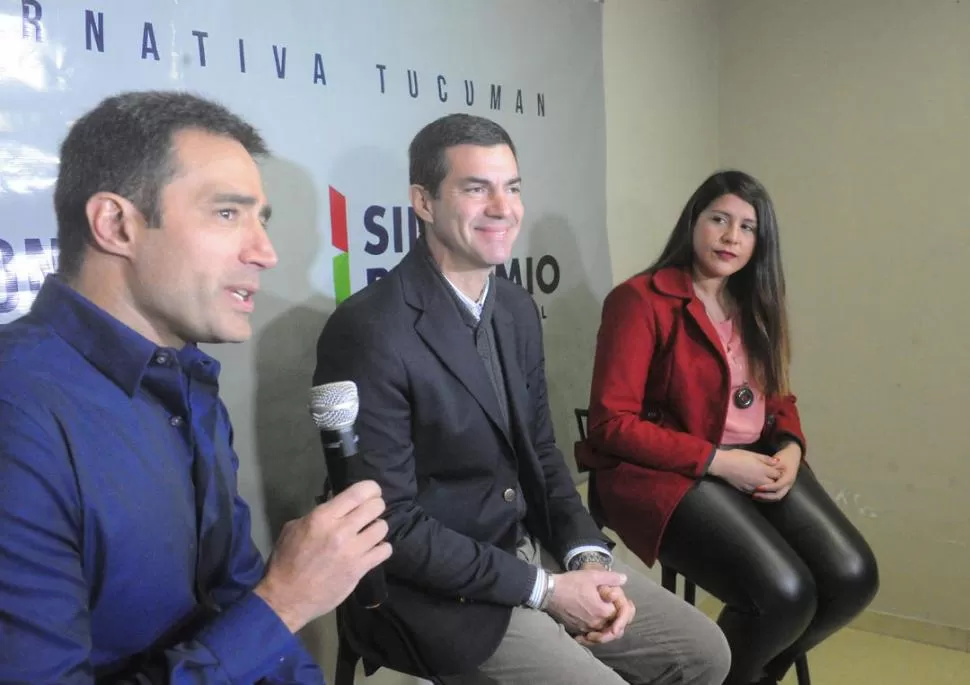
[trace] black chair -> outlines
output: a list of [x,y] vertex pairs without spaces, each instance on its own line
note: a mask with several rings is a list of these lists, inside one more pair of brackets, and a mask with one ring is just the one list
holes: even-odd
[[353,685],[355,680],[356,667],[361,658],[348,640],[342,625],[342,622],[338,615],[337,622],[338,645],[336,670],[335,677],[335,685]]
[[[591,470],[577,461],[577,467],[580,472],[588,473],[587,488],[587,500],[590,512],[599,528],[608,527],[599,502],[599,495],[595,488],[595,470]],[[673,594],[677,594],[678,575],[682,575],[675,569],[660,562],[661,570],[661,585]],[[801,654],[794,663],[798,685],[811,685],[809,669],[806,654]],[[576,408],[574,411],[581,442],[585,442],[587,434],[588,409]],[[684,600],[692,605],[696,605],[696,584],[684,575]]]
[[[362,658],[351,643],[343,627],[339,610],[337,616],[337,626],[338,642],[337,661],[334,685],[354,685],[357,664]],[[365,674],[367,678],[382,667],[364,660]],[[436,685],[443,685],[441,680],[432,676],[426,676],[422,678]]]

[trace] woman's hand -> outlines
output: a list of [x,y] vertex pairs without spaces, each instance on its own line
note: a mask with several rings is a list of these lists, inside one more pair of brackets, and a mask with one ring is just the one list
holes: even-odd
[[771,483],[760,486],[752,497],[759,501],[778,501],[785,497],[795,482],[801,462],[802,455],[800,446],[796,443],[790,443],[774,455],[782,471],[781,477]]
[[738,490],[748,494],[754,493],[763,487],[774,485],[783,474],[778,458],[742,449],[732,449],[724,450],[718,449],[708,470],[708,474],[722,479]]

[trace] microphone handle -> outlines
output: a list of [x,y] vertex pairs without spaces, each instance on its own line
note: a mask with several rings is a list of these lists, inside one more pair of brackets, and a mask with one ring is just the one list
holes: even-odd
[[[357,455],[357,437],[352,426],[340,430],[332,431],[321,431],[325,460],[331,485],[335,495],[341,492],[351,485],[348,476],[348,460]],[[387,588],[383,569],[379,566],[372,569],[364,575],[353,592],[354,597],[365,608],[372,609],[381,605],[387,599]]]

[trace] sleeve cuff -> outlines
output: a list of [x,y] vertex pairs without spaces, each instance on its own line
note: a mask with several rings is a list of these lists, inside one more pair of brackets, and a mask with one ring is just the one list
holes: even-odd
[[792,434],[785,432],[780,434],[776,440],[776,445],[775,450],[778,451],[782,449],[789,444],[793,443],[798,445],[800,449],[802,459],[805,455],[805,446],[802,441]]
[[613,557],[609,549],[603,546],[597,545],[583,545],[570,549],[567,553],[563,562],[563,568],[568,570],[571,560],[577,555],[584,552],[596,552],[604,554],[608,557],[611,564],[613,561]]
[[533,609],[538,609],[541,604],[547,582],[547,578],[548,572],[541,568],[537,568],[537,573],[533,588],[529,597],[526,601],[526,605]]
[[711,465],[716,455],[718,447],[714,445],[710,452],[710,453],[698,477],[701,478],[708,474]]
[[259,596],[249,592],[227,608],[211,621],[198,636],[199,641],[207,646],[234,683],[254,683],[296,660],[299,654],[298,639],[286,626],[272,609]]

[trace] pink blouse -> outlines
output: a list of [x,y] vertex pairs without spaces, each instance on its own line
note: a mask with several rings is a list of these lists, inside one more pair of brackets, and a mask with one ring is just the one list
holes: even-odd
[[[729,445],[744,445],[756,442],[762,433],[765,419],[765,396],[750,381],[746,356],[740,337],[735,328],[733,321],[729,320],[722,322],[712,322],[717,332],[729,363],[730,371],[730,391],[725,425],[720,444]],[[734,396],[737,390],[743,386],[747,381],[754,395],[754,401],[748,408],[739,408],[734,401]]]

